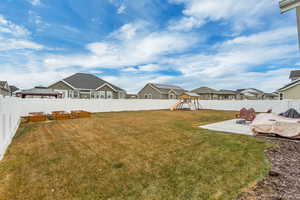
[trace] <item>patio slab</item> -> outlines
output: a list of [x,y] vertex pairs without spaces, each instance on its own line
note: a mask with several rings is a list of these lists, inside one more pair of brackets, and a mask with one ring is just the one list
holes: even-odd
[[202,126],[198,126],[201,128],[210,130],[214,131],[218,131],[222,132],[238,134],[244,135],[253,136],[253,134],[250,128],[250,125],[248,124],[237,124],[236,121],[240,119],[232,119],[234,120],[229,120],[221,122],[210,124]]

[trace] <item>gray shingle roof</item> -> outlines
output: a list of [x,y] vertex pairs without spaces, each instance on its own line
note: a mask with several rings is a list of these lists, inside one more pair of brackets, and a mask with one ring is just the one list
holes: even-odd
[[186,94],[192,97],[199,97],[201,96],[196,93],[190,92],[184,92],[184,94]]
[[263,94],[264,92],[258,89],[254,88],[246,88],[242,89],[238,89],[237,92],[238,93],[242,93],[248,90],[252,90],[254,92],[248,92],[251,93],[255,94],[253,93],[258,94]]
[[202,87],[195,89],[191,91],[191,92],[199,94],[207,94],[216,93],[214,94],[218,93],[218,91],[214,89],[207,87]]
[[270,93],[265,93],[264,96],[273,97],[278,97],[278,94]]
[[295,70],[290,72],[290,77],[288,78],[292,79],[296,78],[300,78],[300,70]]
[[168,92],[172,90],[175,91],[176,94],[178,95],[184,92],[185,90],[182,88],[178,86],[172,85],[161,84],[151,83],[151,85],[152,85],[160,91],[160,92],[164,94],[168,94]]
[[298,84],[300,81],[300,79],[298,79],[288,84],[277,90],[278,91],[280,92],[281,91],[291,86]]
[[155,86],[159,89],[167,89],[172,90],[170,89],[177,90],[183,90],[181,87],[173,85],[159,84],[153,83],[151,84]]
[[216,92],[218,93],[217,94],[231,95],[236,95],[236,92],[231,90],[220,90]]
[[86,89],[94,90],[98,88],[104,84],[108,84],[116,90],[120,90],[124,91],[124,90],[114,85],[103,80],[96,76],[91,74],[81,73],[77,73],[64,79],[63,80],[75,88]]

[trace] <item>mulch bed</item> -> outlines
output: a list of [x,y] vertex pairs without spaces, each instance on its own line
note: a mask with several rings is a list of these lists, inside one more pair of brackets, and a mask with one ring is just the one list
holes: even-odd
[[256,185],[252,190],[245,193],[237,199],[242,200],[300,200],[300,140],[292,140],[283,138],[273,137],[269,137],[259,136],[259,137],[271,142],[274,144],[274,148],[268,149],[266,153],[270,161],[272,166],[270,171],[267,177]]

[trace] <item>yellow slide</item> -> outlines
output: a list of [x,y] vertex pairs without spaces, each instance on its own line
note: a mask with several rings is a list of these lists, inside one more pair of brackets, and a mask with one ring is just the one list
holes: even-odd
[[183,102],[177,102],[177,103],[173,105],[170,109],[172,111],[177,110],[178,106]]

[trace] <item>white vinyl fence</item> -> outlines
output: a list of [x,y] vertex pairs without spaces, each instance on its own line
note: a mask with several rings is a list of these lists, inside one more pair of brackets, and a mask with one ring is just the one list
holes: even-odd
[[[50,113],[53,111],[58,111],[85,110],[91,112],[102,112],[125,111],[151,110],[168,109],[179,100],[135,100],[116,99],[106,100],[93,100],[71,99],[31,99],[9,98],[0,98],[0,160],[1,160],[19,125],[20,117],[28,115],[31,112],[41,112]],[[277,113],[283,112],[290,108],[294,108],[300,111],[300,101],[276,101],[272,100],[268,101],[256,100],[258,101],[243,100],[239,101],[231,100],[218,101],[210,100],[201,100],[200,103],[202,109],[225,110],[232,110],[237,111],[244,107],[249,108],[253,108],[258,112],[265,112],[270,109]]]
[[269,110],[271,108],[273,112],[278,114],[284,112],[292,107],[300,112],[300,100],[286,100],[282,101],[278,100],[226,100],[222,101],[216,100],[208,100],[202,101],[204,100],[200,101],[201,108],[205,109],[220,110],[227,110],[238,111],[245,107],[245,108],[249,109],[250,108],[254,108],[256,112],[265,112]]

